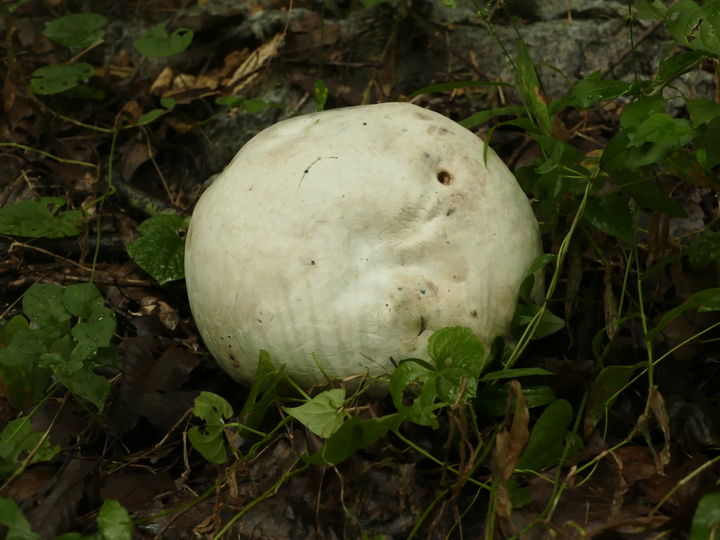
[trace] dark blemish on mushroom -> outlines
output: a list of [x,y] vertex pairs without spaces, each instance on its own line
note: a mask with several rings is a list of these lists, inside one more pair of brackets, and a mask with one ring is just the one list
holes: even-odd
[[452,182],[453,178],[453,177],[449,172],[442,170],[437,173],[437,179],[440,183],[444,185],[448,185]]
[[420,319],[420,328],[418,333],[417,336],[420,336],[427,328],[427,322],[423,316],[421,316]]
[[[322,157],[317,157],[316,159],[309,164],[303,172],[303,173],[296,189],[299,190],[303,181],[304,181],[305,177],[309,172],[312,167],[319,161],[324,158]],[[336,156],[326,156],[325,159],[340,159]]]
[[363,126],[366,126],[367,124],[367,122],[363,122]]
[[438,133],[440,135],[444,135],[448,133],[450,131],[446,128],[443,127],[439,128]]
[[478,316],[478,312],[477,310],[473,310],[471,313],[471,315],[473,318],[477,318]]
[[456,210],[453,206],[446,211],[445,215],[448,216],[452,215]]
[[423,295],[427,294],[426,293],[426,290],[424,289],[420,289],[420,293]]
[[421,112],[418,112],[414,115],[417,117],[423,120],[431,120],[432,118],[431,116],[425,113]]

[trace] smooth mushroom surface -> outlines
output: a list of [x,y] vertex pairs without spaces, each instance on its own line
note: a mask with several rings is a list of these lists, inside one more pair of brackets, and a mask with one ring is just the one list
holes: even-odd
[[479,137],[442,115],[408,103],[387,103],[323,111],[282,121],[258,134],[244,146],[197,203],[187,236],[185,262],[187,289],[193,316],[206,346],[225,371],[239,381],[250,382],[254,377],[260,348],[268,351],[276,365],[285,365],[288,374],[305,387],[335,378],[367,374],[374,376],[393,371],[393,362],[408,357],[426,358],[426,342],[433,331],[449,325],[469,326],[484,343],[508,332],[521,282],[541,248],[537,223],[527,199],[510,171],[491,149],[484,162],[485,145]]

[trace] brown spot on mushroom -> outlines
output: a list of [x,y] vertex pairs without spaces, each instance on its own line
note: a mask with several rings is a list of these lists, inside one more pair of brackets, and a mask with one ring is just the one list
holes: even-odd
[[437,173],[437,179],[440,183],[444,185],[448,185],[452,182],[453,178],[453,177],[449,172],[442,170]]
[[417,112],[416,111],[415,116],[423,120],[432,120],[432,116],[429,115],[423,112]]
[[473,318],[477,318],[478,316],[478,312],[477,310],[473,310],[471,313],[471,315]]
[[439,127],[438,134],[440,135],[444,135],[450,132],[449,131],[447,128],[441,127],[440,129]]

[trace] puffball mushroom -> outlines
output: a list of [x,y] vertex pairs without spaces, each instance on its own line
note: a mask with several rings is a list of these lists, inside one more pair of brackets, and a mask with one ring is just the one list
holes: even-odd
[[527,199],[510,171],[492,150],[487,149],[479,137],[442,115],[408,103],[386,103],[324,111],[281,121],[251,139],[201,197],[193,214],[186,241],[185,270],[191,311],[206,346],[225,371],[241,383],[254,378],[260,348],[268,351],[276,365],[284,365],[288,374],[304,386],[366,373],[372,376],[392,372],[394,361],[409,357],[426,358],[427,338],[440,327],[455,325],[470,327],[485,344],[508,331],[521,283],[540,248],[538,225]]

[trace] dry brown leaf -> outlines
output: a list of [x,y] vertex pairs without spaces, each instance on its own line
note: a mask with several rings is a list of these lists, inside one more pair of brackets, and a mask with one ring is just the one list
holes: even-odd
[[230,88],[235,92],[239,92],[253,82],[258,75],[258,70],[263,67],[266,63],[277,55],[280,48],[284,42],[284,33],[278,33],[265,43],[253,51],[245,61],[236,69],[231,78],[225,85]]
[[148,92],[153,95],[162,95],[171,85],[173,81],[174,77],[174,73],[172,69],[168,66],[163,69],[153,82]]

